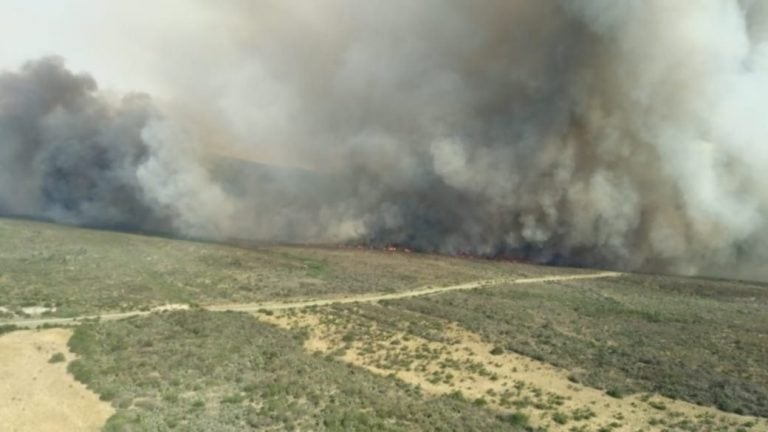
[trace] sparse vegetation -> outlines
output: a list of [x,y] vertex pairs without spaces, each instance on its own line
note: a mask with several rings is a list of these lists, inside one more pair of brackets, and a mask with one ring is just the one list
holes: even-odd
[[[620,411],[607,412],[609,405],[615,409],[638,407],[633,399],[617,405],[610,400],[623,398],[623,388],[617,386],[605,390],[605,407],[574,402],[572,396],[578,397],[580,384],[565,394],[559,394],[527,381],[512,380],[509,373],[518,373],[517,367],[499,367],[513,359],[492,352],[495,345],[475,346],[471,349],[465,344],[467,333],[445,320],[385,305],[367,304],[347,304],[314,309],[281,312],[267,320],[291,328],[309,330],[311,340],[324,342],[320,345],[311,345],[328,347],[325,353],[332,358],[338,357],[392,375],[407,371],[406,380],[417,385],[425,385],[430,393],[465,397],[474,403],[502,410],[522,410],[531,415],[537,428],[553,430],[578,430],[595,432],[599,429],[609,430],[620,429],[626,420]],[[723,417],[711,420],[699,420],[689,416],[675,420],[681,431],[699,431],[703,429],[715,431],[731,430],[734,420]],[[658,410],[647,403],[653,395],[649,394],[641,398],[646,404],[642,409],[645,413],[638,417],[635,408],[630,423],[633,427],[650,424],[646,421]],[[477,383],[484,391],[474,391],[471,383]],[[523,363],[523,380],[529,367]],[[579,375],[584,371],[574,371],[569,378]],[[657,398],[661,404],[665,399]]]
[[574,410],[571,414],[571,418],[576,421],[587,420],[592,418],[596,415],[590,408],[586,407],[581,407],[583,408],[578,408]]
[[637,392],[658,392],[666,396],[715,407],[730,412],[768,417],[768,309],[768,287],[759,284],[647,275],[627,275],[619,278],[494,287],[470,292],[453,292],[438,296],[415,298],[386,302],[394,309],[404,309],[455,322],[481,335],[490,343],[576,372],[569,376],[570,380],[606,390],[610,396],[618,397]]
[[510,430],[510,425],[482,406],[459,397],[423,398],[418,389],[394,379],[373,375],[364,370],[342,364],[334,360],[305,353],[296,335],[259,322],[247,314],[194,311],[177,311],[114,322],[90,323],[77,328],[69,347],[81,357],[70,364],[70,369],[76,378],[113,403],[117,410],[106,426],[106,431],[155,430],[179,429],[204,431],[257,429],[348,430],[431,430],[437,425],[446,430]]
[[563,425],[567,423],[569,419],[568,415],[562,412],[558,411],[554,413],[553,412],[552,419],[557,423]]

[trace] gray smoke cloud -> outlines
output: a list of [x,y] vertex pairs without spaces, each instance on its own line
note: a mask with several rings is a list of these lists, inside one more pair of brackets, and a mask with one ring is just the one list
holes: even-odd
[[[347,0],[317,2],[279,1],[190,2],[217,24],[184,44],[189,57],[163,65],[173,103],[152,102],[147,96],[131,95],[121,99],[97,90],[93,79],[67,71],[58,60],[39,60],[0,77],[0,209],[7,212],[42,215],[69,222],[170,230],[186,235],[302,242],[361,241],[449,253],[520,256],[537,261],[668,272],[766,278],[766,216],[768,212],[768,121],[768,9],[764,2],[745,0],[645,0],[522,1],[394,0],[377,4]],[[233,153],[296,168],[282,169],[219,157],[223,144]]]
[[94,79],[85,74],[72,74],[59,58],[46,58],[27,63],[17,72],[7,72],[0,75],[0,213],[44,217],[64,222],[117,228],[180,232],[189,235],[217,235],[224,231],[214,222],[231,211],[228,199],[218,186],[212,183],[206,170],[193,159],[195,143],[185,138],[161,115],[147,95],[131,94],[118,99],[99,93]]

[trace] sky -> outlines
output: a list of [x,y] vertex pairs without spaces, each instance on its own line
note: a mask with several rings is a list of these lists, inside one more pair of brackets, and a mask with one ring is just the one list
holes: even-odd
[[168,86],[177,76],[164,65],[194,62],[196,56],[191,47],[183,42],[190,39],[199,40],[200,33],[216,31],[215,16],[191,1],[175,0],[154,1],[140,0],[125,2],[82,0],[0,0],[0,25],[4,42],[0,57],[0,70],[16,69],[26,61],[48,55],[58,55],[66,58],[67,66],[76,71],[87,71],[97,79],[101,87],[118,91],[144,91],[160,97],[168,95]]

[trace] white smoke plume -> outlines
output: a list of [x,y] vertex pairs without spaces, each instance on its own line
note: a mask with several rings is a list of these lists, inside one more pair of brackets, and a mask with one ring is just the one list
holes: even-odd
[[[201,20],[199,33],[152,33],[144,51],[170,54],[154,56],[164,92],[162,104],[135,94],[120,101],[96,89],[92,78],[71,73],[58,60],[38,60],[0,78],[0,211],[47,216],[69,222],[161,230],[206,237],[312,242],[357,240],[447,253],[506,254],[539,261],[682,273],[768,278],[762,264],[768,257],[768,121],[768,6],[757,0],[491,0],[479,2],[444,0],[361,2],[351,0],[198,2],[184,3]],[[268,163],[299,168],[279,169],[211,156],[223,149]],[[119,17],[129,16],[122,6],[103,6]]]

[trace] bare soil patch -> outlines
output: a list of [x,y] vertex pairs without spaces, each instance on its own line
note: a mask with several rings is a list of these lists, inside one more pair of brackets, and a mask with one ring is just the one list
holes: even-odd
[[[0,419],[2,419],[2,430],[11,432],[40,431],[59,432],[78,431],[98,431],[114,412],[110,404],[100,401],[97,395],[93,393],[67,373],[67,365],[74,357],[66,346],[72,332],[67,329],[48,329],[39,331],[17,331],[0,336]],[[48,361],[57,353],[62,353],[66,360],[52,363]]]

